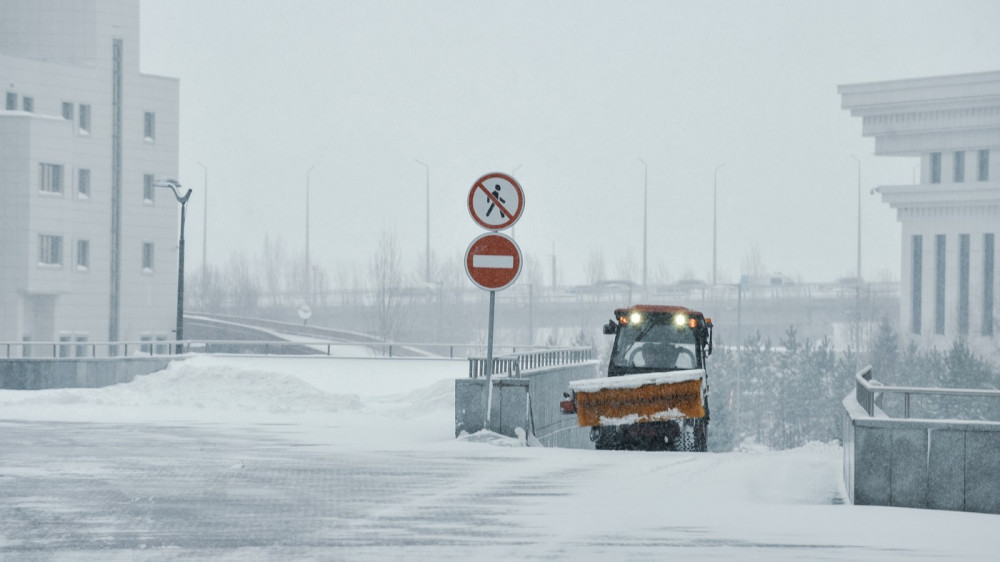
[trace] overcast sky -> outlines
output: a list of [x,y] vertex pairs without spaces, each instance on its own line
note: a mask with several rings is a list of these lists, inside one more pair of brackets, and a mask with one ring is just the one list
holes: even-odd
[[257,256],[266,233],[283,240],[291,253],[304,252],[307,171],[312,167],[310,254],[336,280],[338,270],[366,268],[383,230],[397,233],[410,271],[422,272],[425,225],[425,161],[430,170],[430,240],[434,257],[459,267],[468,242],[483,232],[469,217],[465,200],[476,178],[490,171],[511,172],[524,188],[526,206],[514,234],[524,253],[546,265],[543,281],[548,284],[550,255],[556,252],[561,283],[581,283],[592,252],[603,251],[608,277],[618,277],[618,265],[631,252],[641,278],[644,160],[648,163],[649,278],[712,277],[713,180],[718,169],[718,263],[720,282],[737,280],[741,262],[755,246],[768,270],[816,282],[855,274],[857,254],[857,155],[862,165],[863,274],[869,279],[898,278],[900,229],[893,211],[868,191],[875,186],[913,183],[916,159],[873,156],[874,140],[861,136],[861,121],[840,108],[839,84],[996,70],[1000,67],[1000,1],[902,1],[580,2],[141,0],[141,71],[181,79],[180,181],[196,190],[189,205],[188,260],[197,271],[202,257],[203,163],[208,169],[208,262],[223,264],[236,249]]

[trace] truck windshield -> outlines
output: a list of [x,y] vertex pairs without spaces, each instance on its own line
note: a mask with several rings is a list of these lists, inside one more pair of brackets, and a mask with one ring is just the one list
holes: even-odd
[[693,331],[686,326],[678,327],[673,324],[671,315],[661,318],[647,318],[643,323],[620,326],[612,359],[612,364],[619,367],[636,367],[650,369],[672,370],[697,368],[696,351],[696,341]]

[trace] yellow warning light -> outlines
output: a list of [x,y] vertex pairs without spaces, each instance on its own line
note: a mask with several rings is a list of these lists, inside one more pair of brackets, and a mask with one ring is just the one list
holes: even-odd
[[697,321],[695,318],[691,318],[688,322],[688,326],[693,329],[697,328]]

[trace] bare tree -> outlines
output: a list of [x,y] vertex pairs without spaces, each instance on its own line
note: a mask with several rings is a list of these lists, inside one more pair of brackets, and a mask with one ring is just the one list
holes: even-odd
[[522,270],[519,277],[518,283],[525,285],[529,284],[536,287],[541,287],[544,274],[538,260],[533,254],[522,253]]
[[585,275],[589,285],[593,285],[605,278],[605,261],[603,251],[598,249],[592,249],[590,256],[585,269]]
[[258,279],[251,272],[250,262],[242,252],[237,251],[231,255],[225,277],[225,285],[231,297],[231,305],[236,313],[248,313],[253,311],[257,306],[260,296],[260,288]]
[[280,236],[276,239],[271,239],[269,235],[265,234],[260,264],[264,280],[264,288],[271,305],[278,306],[282,304],[282,297],[285,287],[287,260],[283,241]]
[[746,277],[754,284],[759,284],[767,275],[765,267],[758,247],[754,245],[743,259],[741,263],[741,274]]
[[400,326],[404,302],[402,289],[404,284],[401,253],[396,234],[383,231],[376,253],[370,264],[368,284],[375,313],[370,316],[374,332],[385,341],[389,341],[394,337]]
[[617,263],[617,274],[620,280],[627,281],[634,281],[638,276],[638,263],[631,248],[626,252]]
[[664,262],[658,262],[652,272],[651,284],[655,286],[658,285],[662,286],[671,284],[672,276],[670,270]]
[[200,271],[188,277],[185,284],[192,289],[186,292],[185,297],[187,301],[186,306],[195,310],[207,312],[221,312],[225,303],[226,291],[222,284],[222,276],[217,269],[208,265],[205,270]]

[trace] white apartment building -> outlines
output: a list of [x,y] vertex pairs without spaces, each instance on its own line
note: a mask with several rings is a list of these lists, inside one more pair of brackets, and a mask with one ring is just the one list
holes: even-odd
[[[176,300],[178,219],[179,206],[170,189],[154,189],[154,178],[177,177],[179,80],[139,73],[139,0],[4,0],[0,16],[0,192],[0,342],[59,342],[58,355],[89,355],[92,351],[84,342],[156,340],[173,339]],[[27,346],[27,354],[52,356],[54,346]],[[10,355],[20,355],[19,346],[14,345]]]
[[1000,347],[998,249],[1000,245],[1000,71],[839,86],[843,107],[863,120],[863,135],[874,137],[876,155],[920,157],[920,181],[914,185],[879,186],[883,201],[895,209],[902,228],[901,269],[901,331],[925,347],[948,348],[955,338],[963,338],[976,351],[995,354]]

